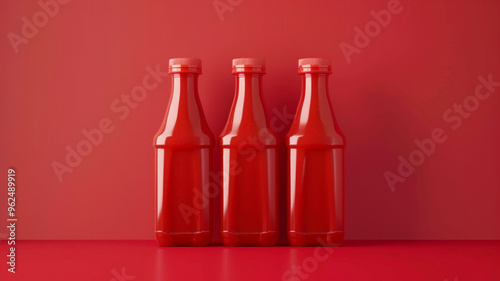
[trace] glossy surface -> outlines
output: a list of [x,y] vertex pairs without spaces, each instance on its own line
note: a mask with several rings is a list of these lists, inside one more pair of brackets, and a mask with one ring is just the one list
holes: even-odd
[[235,60],[233,62],[233,73],[236,77],[235,96],[229,117],[225,128],[220,136],[222,180],[221,221],[221,239],[223,244],[227,246],[270,246],[276,243],[278,235],[278,171],[277,137],[269,127],[261,98],[261,84],[262,76],[265,72],[265,67],[262,60],[251,59]]
[[157,247],[155,241],[18,241],[18,252],[19,262],[16,275],[8,273],[4,265],[0,273],[0,280],[31,281],[35,280],[68,281],[93,280],[114,281],[149,280],[147,281],[184,280],[228,280],[232,281],[279,280],[288,281],[311,280],[333,280],[364,281],[368,280],[407,281],[463,281],[467,280],[496,281],[500,280],[500,241],[346,241],[342,247],[334,248],[298,247],[273,247],[269,248],[247,247],[173,247],[165,248]]
[[172,85],[171,96],[163,124],[155,137],[156,161],[156,237],[159,246],[206,246],[211,242],[212,234],[212,200],[210,191],[211,185],[210,175],[212,159],[213,136],[206,123],[202,108],[199,100],[197,79],[201,69],[201,62],[191,59],[175,59],[170,61],[169,73],[172,77]]
[[287,235],[289,243],[294,246],[307,246],[320,245],[339,246],[344,238],[344,153],[345,139],[337,124],[332,111],[328,94],[328,77],[332,71],[328,61],[324,59],[306,59],[299,61],[299,72],[302,78],[301,98],[296,115],[286,139],[288,161],[287,166]]

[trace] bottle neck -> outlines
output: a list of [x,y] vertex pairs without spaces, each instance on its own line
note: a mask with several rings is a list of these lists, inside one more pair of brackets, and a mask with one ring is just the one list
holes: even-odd
[[328,108],[330,111],[330,107],[328,95],[328,74],[318,73],[306,73],[302,75],[302,84],[301,95],[303,102],[303,106],[313,107],[311,108],[313,109]]
[[316,133],[325,133],[326,131],[333,130],[335,123],[333,113],[330,105],[328,83],[329,74],[325,73],[305,73],[301,75],[302,79],[301,92],[301,98],[292,128],[293,131],[305,133],[305,131],[313,130],[321,130]]
[[256,73],[236,73],[235,95],[227,123],[220,137],[219,144],[223,147],[227,147],[234,146],[239,148],[241,144],[250,145],[255,145],[257,141],[260,145],[276,147],[277,143],[277,137],[268,125],[267,118],[262,101],[261,95],[262,87],[261,89],[262,74]]
[[172,80],[171,93],[164,120],[160,128],[155,137],[155,147],[181,147],[185,148],[200,147],[212,147],[214,142],[213,136],[207,124],[198,95],[198,74],[194,73],[171,73]]
[[231,113],[233,120],[233,126],[241,125],[248,122],[248,125],[254,125],[261,128],[267,126],[265,113],[261,97],[261,88],[262,74],[250,73],[240,73],[236,75],[236,92],[235,103]]
[[328,80],[329,74],[325,73],[302,73],[301,98],[294,121],[287,135],[286,145],[289,147],[303,147],[322,148],[343,147],[345,144],[345,139],[336,122],[330,103],[329,97]]
[[169,105],[167,109],[167,113],[165,117],[165,132],[172,134],[176,131],[186,130],[201,131],[207,126],[205,121],[198,94],[198,74],[188,73],[175,73],[171,75],[172,79],[171,94]]
[[184,73],[175,73],[171,75],[172,79],[171,90],[172,97],[179,97],[179,101],[187,101],[185,102],[193,101],[193,97],[195,99],[198,94],[198,74]]

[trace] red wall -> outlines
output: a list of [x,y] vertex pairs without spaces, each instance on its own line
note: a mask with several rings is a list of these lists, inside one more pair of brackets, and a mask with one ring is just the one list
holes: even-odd
[[[0,66],[0,168],[5,175],[9,167],[15,167],[18,179],[17,201],[20,239],[153,239],[154,195],[154,155],[152,139],[162,120],[169,97],[170,79],[159,77],[157,86],[126,110],[120,98],[142,85],[148,66],[166,72],[171,57],[197,57],[203,60],[203,74],[200,79],[200,96],[208,122],[214,134],[219,135],[225,123],[234,93],[234,82],[230,71],[232,58],[246,56],[266,58],[268,73],[264,79],[264,100],[270,118],[275,118],[280,137],[286,133],[290,119],[279,119],[276,112],[294,113],[299,99],[299,78],[296,71],[297,59],[304,57],[327,57],[332,59],[334,74],[331,79],[331,100],[337,119],[347,138],[346,165],[346,239],[500,239],[500,134],[499,85],[482,86],[478,76],[500,82],[500,2],[496,1],[367,1],[272,1],[228,0],[214,1],[75,1],[49,6],[50,15],[35,1],[0,1],[0,48],[2,59]],[[103,139],[86,152],[84,130],[90,131],[99,127],[104,121]],[[80,143],[80,150],[89,154],[78,161],[66,162],[67,146],[75,150]],[[6,220],[6,189],[2,189],[0,220]],[[68,166],[60,181],[54,171],[53,162]],[[406,167],[399,173],[400,157],[417,165],[412,172]],[[434,141],[426,141],[426,153],[417,151],[416,141],[434,137]],[[374,22],[372,10],[378,13],[382,24]],[[218,149],[214,149],[216,168],[219,164]],[[389,185],[386,176],[390,175],[394,185]],[[23,23],[24,16],[31,24]]]

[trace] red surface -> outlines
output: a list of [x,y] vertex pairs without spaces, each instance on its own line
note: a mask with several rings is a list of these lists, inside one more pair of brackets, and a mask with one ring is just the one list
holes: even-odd
[[154,144],[156,156],[156,238],[159,246],[180,246],[184,245],[199,246],[206,246],[212,241],[212,202],[211,191],[213,187],[211,175],[212,171],[212,150],[214,146],[214,138],[207,124],[199,98],[198,87],[198,77],[201,72],[201,61],[196,59],[178,59],[170,59],[169,66],[169,73],[172,77],[171,97],[167,109],[164,120],[158,132],[154,138]]
[[[343,42],[354,46],[358,32],[375,20],[373,14],[388,9],[389,0],[359,0],[221,1],[235,5],[223,12],[214,8],[213,1],[186,0],[168,1],[73,0],[59,6],[59,11],[25,43],[21,43],[17,54],[7,36],[11,32],[22,35],[23,17],[30,21],[41,8],[38,1],[0,1],[0,172],[4,178],[8,167],[16,168],[18,183],[18,239],[154,239],[155,193],[153,135],[158,130],[170,97],[170,81],[167,72],[169,58],[185,56],[203,59],[203,74],[199,81],[200,99],[211,131],[218,137],[228,117],[234,93],[234,82],[230,72],[232,58],[246,56],[266,58],[267,70],[263,87],[269,120],[281,140],[289,128],[300,98],[300,78],[297,74],[297,59],[310,56],[332,58],[333,72],[330,81],[330,96],[337,119],[348,141],[345,163],[345,239],[500,239],[500,132],[499,87],[486,88],[478,77],[500,81],[500,2],[495,0],[465,1],[401,0],[386,26],[347,59],[339,45]],[[436,144],[435,151],[402,182],[397,182],[392,192],[383,174],[387,171],[398,174],[399,156],[406,158],[417,148],[415,140],[429,139],[438,127],[447,137],[445,142]],[[66,156],[89,138],[82,132],[98,130],[106,131],[89,153],[58,178],[52,166],[54,162],[67,165]],[[155,86],[142,101],[126,107],[121,95],[130,96],[134,87],[141,86],[145,77]],[[475,94],[476,86],[487,99],[481,100],[477,109],[469,112],[462,104]],[[5,239],[6,191],[0,193],[0,234]],[[220,150],[214,147],[214,173],[218,175]],[[214,205],[214,230],[219,228],[219,204]],[[285,221],[285,204],[280,205],[280,220]],[[463,117],[453,108],[455,104],[467,112]],[[280,195],[286,195],[285,183],[283,179],[280,184]],[[278,162],[285,163],[285,152],[281,149]],[[280,180],[285,178],[285,166],[280,165]],[[283,241],[286,233],[283,227],[279,232]],[[118,113],[112,105],[123,107]],[[3,191],[7,182],[0,182]],[[445,112],[451,119],[443,120]]]
[[19,261],[16,274],[8,274],[4,264],[0,273],[0,280],[49,280],[54,281],[65,280],[103,280],[107,281],[142,280],[288,280],[413,280],[460,281],[469,280],[496,281],[500,280],[500,241],[428,241],[424,242],[386,241],[345,241],[345,246],[333,248],[297,247],[197,247],[175,247],[159,248],[154,241],[23,241],[18,244],[18,253]]
[[287,148],[287,235],[290,246],[307,246],[320,245],[339,246],[344,238],[344,157],[345,139],[335,118],[330,102],[328,80],[331,73],[331,66],[328,59],[300,59],[298,71],[301,75],[302,84],[301,89],[301,98],[299,102],[297,113],[285,140]]
[[276,243],[278,236],[278,140],[276,135],[270,127],[263,104],[263,97],[267,96],[262,91],[262,82],[265,71],[265,63],[262,59],[248,58],[233,59],[233,73],[235,77],[235,95],[226,126],[220,136],[219,141],[221,156],[222,183],[221,188],[221,242],[227,246],[271,246]]

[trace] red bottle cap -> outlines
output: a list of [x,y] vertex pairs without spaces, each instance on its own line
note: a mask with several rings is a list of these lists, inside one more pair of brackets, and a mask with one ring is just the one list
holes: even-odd
[[232,60],[232,72],[233,74],[238,73],[260,73],[265,74],[266,69],[265,62],[263,59],[253,58],[237,58]]
[[202,64],[200,59],[194,58],[173,58],[169,60],[169,73],[194,73],[201,74]]
[[298,70],[299,74],[302,73],[326,73],[331,74],[332,72],[331,63],[330,59],[324,58],[302,58],[304,59],[299,59],[298,64]]

